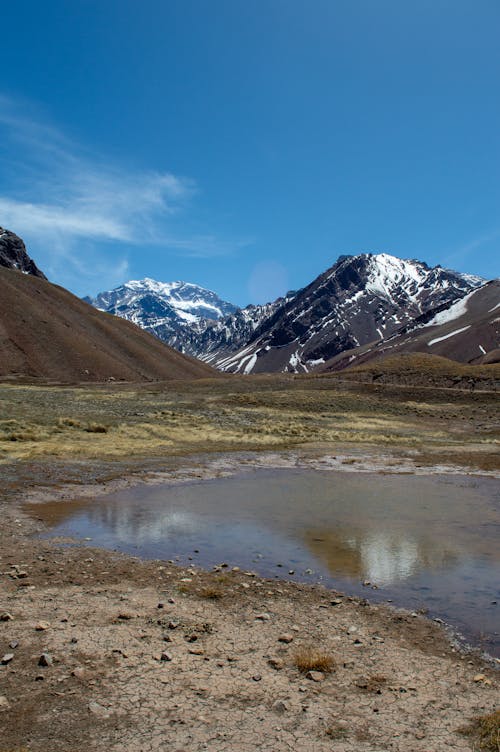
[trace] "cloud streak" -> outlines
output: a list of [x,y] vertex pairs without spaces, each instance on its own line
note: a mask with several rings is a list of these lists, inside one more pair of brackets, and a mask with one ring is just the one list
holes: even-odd
[[106,243],[123,244],[122,258],[113,260],[114,270],[107,273],[107,280],[128,269],[127,255],[140,245],[160,246],[166,253],[196,257],[224,256],[243,246],[248,245],[247,241],[232,241],[219,238],[215,235],[173,231],[175,215],[188,215],[185,224],[189,226],[189,211],[198,187],[194,180],[166,172],[132,170],[108,164],[69,139],[56,128],[33,115],[26,115],[27,106],[22,109],[10,100],[0,95],[0,154],[4,154],[3,173],[0,177],[0,224],[20,234],[36,249],[42,235],[45,250],[50,256],[47,264],[57,271],[65,263],[71,266],[75,275],[80,274],[77,254],[88,253],[102,260],[96,265],[102,269]]

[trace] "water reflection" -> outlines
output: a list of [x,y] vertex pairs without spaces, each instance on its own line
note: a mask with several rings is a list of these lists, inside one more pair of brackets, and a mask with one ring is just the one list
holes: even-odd
[[360,593],[363,579],[376,584],[385,597],[396,597],[404,606],[431,605],[435,613],[450,615],[467,628],[492,634],[500,629],[492,601],[499,600],[498,584],[500,580],[499,521],[499,487],[497,481],[427,477],[375,476],[290,470],[284,471],[255,471],[239,477],[170,486],[139,486],[100,499],[30,506],[31,513],[53,526],[53,534],[89,536],[95,544],[153,558],[193,557],[196,563],[208,567],[223,561],[259,571],[265,577],[293,571],[295,577],[320,579],[334,586]]
[[368,580],[380,586],[389,585],[408,578],[422,569],[438,569],[455,565],[460,558],[458,552],[451,549],[447,543],[437,547],[435,541],[423,536],[419,538],[403,531],[391,532],[384,530],[371,530],[358,531],[354,534],[344,530],[328,531],[314,531],[304,532],[304,541],[315,557],[323,562],[332,576],[346,576],[358,579]]

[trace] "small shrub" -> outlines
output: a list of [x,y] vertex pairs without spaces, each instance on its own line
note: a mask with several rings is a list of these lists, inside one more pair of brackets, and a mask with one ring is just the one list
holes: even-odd
[[58,426],[63,427],[71,427],[80,428],[82,423],[78,420],[73,418],[67,417],[60,417],[58,420]]
[[469,725],[460,728],[459,732],[465,735],[475,737],[478,741],[478,749],[490,752],[500,752],[500,708],[492,713],[474,718]]
[[200,597],[214,600],[222,598],[224,595],[224,590],[220,586],[215,585],[211,586],[207,586],[200,589],[197,593]]
[[345,739],[349,734],[347,727],[335,721],[333,721],[325,730],[325,734],[332,739],[337,740]]
[[327,673],[331,672],[335,666],[335,662],[333,656],[329,652],[312,647],[302,647],[294,654],[294,664],[302,674],[312,670]]
[[101,424],[91,423],[85,429],[86,432],[93,433],[107,433],[109,428],[105,426]]

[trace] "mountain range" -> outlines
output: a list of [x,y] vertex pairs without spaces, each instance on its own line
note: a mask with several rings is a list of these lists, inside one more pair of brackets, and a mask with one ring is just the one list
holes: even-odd
[[[268,304],[239,308],[221,299],[214,293],[196,285],[182,282],[162,283],[149,279],[129,282],[114,290],[101,293],[94,299],[86,299],[100,309],[129,319],[174,347],[224,371],[238,373],[282,372],[305,373],[321,369],[342,354],[372,345],[372,351],[402,331],[408,337],[413,323],[426,321],[484,285],[486,281],[479,277],[429,265],[417,260],[403,260],[385,253],[377,254],[366,253],[353,256],[342,256],[333,265],[304,288]],[[345,367],[346,359],[337,362]]]
[[186,282],[132,281],[83,301],[62,288],[51,284],[27,253],[23,241],[12,232],[0,228],[0,348],[2,353],[0,376],[6,378],[32,377],[66,381],[139,380],[212,377],[221,371],[244,374],[270,372],[317,373],[361,367],[388,356],[416,353],[447,358],[464,363],[500,363],[500,280],[491,281],[383,253],[340,257],[333,265],[304,288],[269,303],[239,308],[198,285]]

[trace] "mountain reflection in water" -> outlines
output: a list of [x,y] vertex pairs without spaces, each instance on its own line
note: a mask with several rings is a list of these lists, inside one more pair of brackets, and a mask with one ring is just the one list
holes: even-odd
[[367,579],[380,589],[370,597],[388,597],[412,608],[427,606],[436,614],[453,617],[463,628],[493,634],[499,627],[493,601],[499,601],[500,553],[498,546],[499,518],[499,486],[496,480],[459,477],[376,475],[280,470],[260,470],[229,478],[172,485],[141,485],[90,501],[31,505],[26,509],[52,526],[51,534],[90,537],[93,544],[156,559],[176,558],[206,567],[223,562],[255,570],[265,576],[287,575],[307,581],[319,581],[355,593],[367,593],[360,583]]

